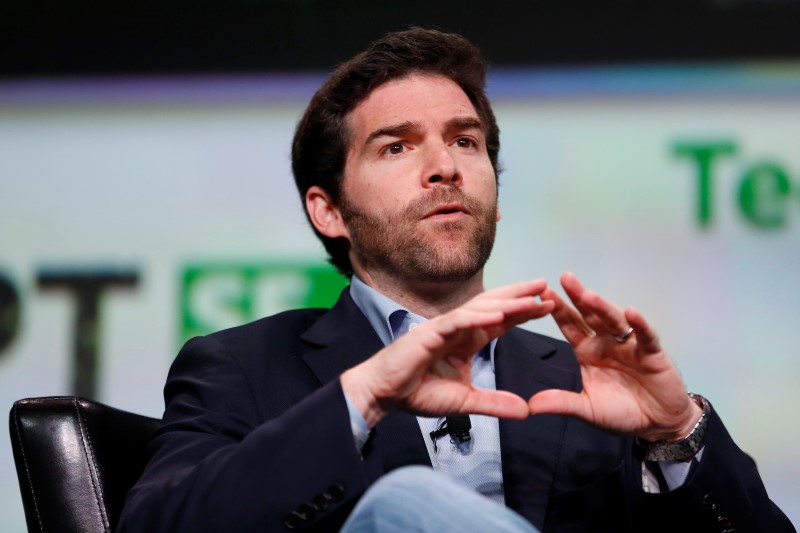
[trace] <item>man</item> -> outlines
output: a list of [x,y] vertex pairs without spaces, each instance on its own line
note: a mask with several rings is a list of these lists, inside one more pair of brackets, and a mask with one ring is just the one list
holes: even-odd
[[[476,49],[460,36],[416,29],[388,35],[336,70],[312,100],[294,135],[293,172],[310,221],[338,269],[353,279],[334,308],[292,311],[188,342],[175,361],[166,385],[164,424],[151,445],[151,460],[128,497],[120,528],[144,531],[279,531],[285,529],[339,530],[363,493],[387,473],[406,465],[427,465],[511,509],[541,530],[618,531],[686,530],[791,531],[793,526],[768,498],[752,461],[737,448],[706,400],[690,395],[652,328],[634,308],[623,310],[584,288],[572,273],[560,280],[574,307],[568,305],[541,279],[484,291],[482,275],[500,215],[497,204],[498,127],[484,91],[485,63]],[[521,323],[550,315],[556,320],[569,344],[514,328]],[[471,429],[453,429],[462,414],[470,414]]]

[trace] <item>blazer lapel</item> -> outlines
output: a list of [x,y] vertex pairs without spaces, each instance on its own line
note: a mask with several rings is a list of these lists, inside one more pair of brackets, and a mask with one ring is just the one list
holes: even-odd
[[[566,418],[554,415],[536,415],[523,420],[500,420],[499,424],[504,488],[506,503],[538,527],[542,527],[566,426]],[[526,400],[539,391],[551,388],[575,390],[579,382],[576,365],[572,370],[549,362],[560,350],[570,349],[564,343],[517,329],[511,331],[499,340],[495,352],[496,388],[513,392]]]
[[[337,378],[344,371],[364,361],[384,347],[382,342],[364,315],[350,297],[349,289],[345,289],[334,307],[302,335],[301,339],[312,347],[302,355],[305,362],[323,384]],[[430,466],[430,459],[416,417],[407,413],[395,412],[383,419],[374,429],[364,451],[368,448],[382,455],[384,472],[408,464],[421,464]]]
[[349,288],[346,288],[333,308],[317,320],[300,338],[311,346],[301,355],[306,363],[323,384],[335,379],[344,371],[364,361],[383,347],[382,342],[365,317],[354,303],[349,294]]

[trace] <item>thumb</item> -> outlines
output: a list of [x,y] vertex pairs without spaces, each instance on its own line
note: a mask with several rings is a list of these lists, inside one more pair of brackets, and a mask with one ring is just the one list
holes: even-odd
[[555,414],[573,416],[586,420],[590,419],[589,409],[581,393],[574,392],[558,389],[549,389],[540,392],[534,395],[529,399],[528,404],[530,414]]
[[472,393],[463,404],[461,411],[465,413],[481,414],[500,418],[519,419],[523,419],[529,417],[529,410],[524,399],[510,392],[506,391],[482,389],[473,389]]

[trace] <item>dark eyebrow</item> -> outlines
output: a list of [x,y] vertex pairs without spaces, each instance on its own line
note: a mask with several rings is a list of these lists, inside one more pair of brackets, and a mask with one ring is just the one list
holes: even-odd
[[459,131],[471,129],[478,129],[483,130],[483,125],[477,118],[468,116],[464,117],[456,117],[450,120],[446,124],[447,130],[454,131],[452,130]]
[[400,123],[387,126],[376,130],[369,134],[364,144],[367,145],[377,138],[385,136],[390,136],[395,137],[404,135],[414,130],[419,128],[419,124],[411,121],[406,121]]

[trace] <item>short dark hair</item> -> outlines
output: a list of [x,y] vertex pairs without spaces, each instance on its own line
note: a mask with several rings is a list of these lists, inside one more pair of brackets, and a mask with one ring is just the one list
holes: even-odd
[[[347,115],[375,89],[385,83],[416,73],[425,73],[445,76],[458,84],[471,101],[485,129],[487,152],[497,177],[498,173],[499,129],[485,90],[487,62],[477,47],[460,35],[429,29],[414,28],[408,30],[390,33],[373,43],[364,51],[339,66],[315,94],[297,126],[292,147],[292,168],[298,191],[303,202],[310,187],[317,185],[327,193],[335,205],[340,205],[342,184],[349,142],[346,120]],[[330,238],[321,234],[311,225],[327,250],[330,262],[344,275],[348,277],[354,272],[348,254],[349,246],[345,238]]]

